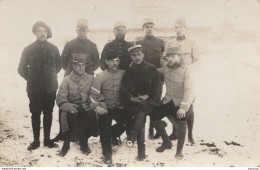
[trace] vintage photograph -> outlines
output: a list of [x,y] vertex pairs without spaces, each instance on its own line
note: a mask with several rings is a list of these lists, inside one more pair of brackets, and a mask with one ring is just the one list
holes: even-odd
[[0,0],[0,167],[176,167],[218,167],[260,167],[260,0],[108,0]]

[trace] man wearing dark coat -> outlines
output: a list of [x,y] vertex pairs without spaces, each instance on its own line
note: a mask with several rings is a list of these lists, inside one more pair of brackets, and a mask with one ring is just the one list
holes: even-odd
[[[156,66],[157,69],[160,68],[164,61],[162,58],[162,56],[165,50],[165,44],[163,40],[158,38],[154,36],[154,22],[152,18],[145,18],[143,21],[143,27],[145,34],[145,35],[144,39],[136,42],[136,44],[141,44],[144,54],[144,60]],[[151,123],[150,122],[149,133],[148,135],[149,139],[155,139],[159,137],[158,134],[154,135],[153,127]]]
[[129,55],[128,48],[132,46],[133,45],[129,42],[125,41],[126,28],[126,24],[122,21],[117,21],[114,25],[114,29],[115,39],[112,41],[106,44],[101,54],[100,65],[100,67],[103,71],[108,68],[107,67],[105,60],[108,55],[109,55],[109,51],[112,49],[116,51],[118,58],[119,56],[120,62],[118,68],[122,70],[126,70],[131,62],[130,53]]
[[50,140],[50,133],[52,122],[52,115],[54,104],[56,97],[56,93],[58,86],[57,75],[61,69],[60,55],[57,47],[46,40],[52,36],[50,27],[45,23],[41,21],[37,21],[33,26],[32,32],[36,35],[37,39],[34,43],[31,44],[23,50],[21,59],[19,65],[18,69],[18,73],[27,81],[27,94],[30,101],[29,105],[31,114],[32,114],[31,119],[34,139],[27,149],[32,150],[37,149],[40,145],[39,136],[40,138],[40,126],[41,122],[40,117],[42,111],[43,113],[44,145],[50,148],[56,147],[58,145]]
[[127,138],[127,146],[132,147],[136,138],[137,136],[138,154],[137,159],[142,161],[146,157],[145,154],[145,119],[146,115],[155,112],[156,108],[160,105],[160,98],[162,90],[160,78],[155,66],[149,63],[144,60],[144,56],[141,45],[136,45],[129,48],[130,55],[133,62],[128,70],[126,70],[121,82],[121,94],[122,100],[124,104],[125,110],[132,116],[132,120]]

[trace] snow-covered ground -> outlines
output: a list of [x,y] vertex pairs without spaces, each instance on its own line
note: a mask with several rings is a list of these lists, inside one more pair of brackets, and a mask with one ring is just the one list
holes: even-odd
[[[176,167],[183,166],[202,167],[242,166],[253,167],[260,166],[260,115],[260,110],[259,106],[260,100],[260,77],[259,46],[252,44],[241,44],[243,45],[227,46],[218,45],[212,46],[210,54],[204,54],[200,69],[195,78],[196,82],[196,102],[194,107],[195,113],[194,136],[196,141],[196,145],[192,146],[186,142],[184,149],[184,159],[178,162],[174,157],[176,149],[176,141],[172,141],[174,146],[171,150],[167,150],[163,153],[158,153],[154,150],[161,144],[161,139],[153,140],[149,140],[146,133],[146,149],[147,159],[141,162],[136,160],[137,150],[136,146],[131,149],[127,148],[125,144],[125,134],[121,137],[124,143],[118,147],[113,147],[113,166],[142,167],[140,166],[153,167]],[[42,142],[40,148],[31,152],[26,149],[30,142],[32,142],[32,133],[30,115],[28,105],[29,103],[25,89],[26,82],[17,74],[17,68],[22,50],[26,45],[26,43],[14,43],[12,44],[0,44],[0,52],[1,56],[0,69],[0,166],[41,166],[53,167],[60,166],[64,167],[71,166],[108,166],[102,163],[102,151],[99,137],[95,138],[90,138],[89,145],[92,151],[91,155],[85,155],[80,152],[78,144],[72,143],[71,148],[67,155],[62,158],[57,155],[62,146],[62,142],[58,142],[59,148],[50,149],[43,147]],[[58,115],[57,106],[55,106],[53,117],[53,124],[50,137],[54,137],[58,132]],[[168,125],[166,132],[171,133],[171,127],[167,119]],[[63,75],[63,70],[59,75],[59,82],[61,82]],[[64,44],[59,44],[60,50]],[[41,130],[41,142],[43,139]],[[148,122],[146,126],[148,131]]]

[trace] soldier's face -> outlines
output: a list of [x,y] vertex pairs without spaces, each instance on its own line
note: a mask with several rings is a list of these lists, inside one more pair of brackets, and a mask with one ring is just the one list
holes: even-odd
[[80,62],[76,63],[73,63],[73,70],[75,74],[79,75],[83,75],[85,71],[86,63]]
[[144,53],[140,51],[135,52],[131,53],[131,56],[130,54],[132,61],[136,64],[141,64],[143,60],[144,56]]
[[35,34],[37,38],[37,40],[42,41],[46,41],[47,39],[47,35],[48,35],[47,31],[48,30],[43,27],[38,27],[35,33]]
[[174,28],[177,36],[180,36],[185,35],[186,29],[187,28],[183,25],[177,24],[175,24]]
[[87,35],[88,29],[86,28],[78,28],[76,29],[77,37],[80,39],[85,39]]
[[178,64],[180,61],[180,56],[176,54],[167,54],[166,57],[167,60],[169,65],[172,66],[175,64]]
[[126,32],[126,28],[124,27],[116,27],[114,30],[115,37],[118,39],[124,39]]
[[152,36],[154,33],[154,24],[150,23],[148,23],[144,25],[144,31],[146,36]]
[[118,68],[120,61],[119,57],[111,60],[105,60],[109,70],[115,71],[119,69]]

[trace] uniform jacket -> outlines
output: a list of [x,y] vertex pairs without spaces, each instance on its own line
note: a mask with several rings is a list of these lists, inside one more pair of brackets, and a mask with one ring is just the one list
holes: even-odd
[[198,48],[196,43],[193,41],[187,38],[183,39],[185,40],[180,40],[174,39],[170,41],[166,44],[166,50],[171,47],[179,47],[181,50],[182,55],[181,62],[183,64],[190,65],[192,71],[198,70],[197,69],[200,60],[200,56]]
[[160,80],[158,71],[157,71],[155,66],[145,61],[144,60],[141,64],[137,65],[138,64],[133,64],[125,73],[122,79],[121,84],[121,94],[122,100],[125,104],[129,101],[131,97],[136,97],[139,95],[137,94],[143,95],[147,95],[150,97],[146,100],[151,104],[156,106],[160,105],[160,99],[162,91],[161,82]]
[[144,56],[144,60],[145,60],[150,63],[154,65],[158,68],[162,67],[161,66],[162,60],[162,54],[164,53],[165,49],[165,44],[163,40],[155,37],[154,36],[148,37],[150,36],[146,36],[143,40],[137,41],[136,44],[141,44],[142,48],[143,48]]
[[22,54],[18,68],[18,72],[27,82],[27,92],[30,93],[47,93],[54,92],[56,91],[58,87],[57,74],[61,69],[61,65],[60,54],[57,47],[47,41],[43,42],[36,40],[37,41],[33,43],[28,46],[23,50]]
[[179,106],[187,111],[192,103],[193,103],[194,98],[193,85],[192,78],[190,72],[190,68],[185,65],[181,65],[180,67],[176,68],[172,68],[168,67],[166,62],[166,64],[158,71],[163,74],[166,86],[166,93],[164,97],[163,98],[163,104],[165,104],[173,100],[175,106]]
[[62,60],[62,66],[65,71],[65,76],[69,75],[72,70],[73,70],[72,63],[72,59],[73,54],[85,54],[88,56],[86,66],[86,73],[93,75],[94,75],[94,71],[99,67],[99,55],[98,50],[96,44],[91,41],[88,39],[87,38],[82,40],[78,38],[76,38],[66,43],[61,56]]
[[131,62],[130,53],[128,51],[128,47],[129,49],[132,45],[132,44],[124,40],[120,41],[116,39],[110,42],[105,45],[103,50],[101,54],[100,64],[100,68],[104,71],[106,68],[107,70],[107,66],[105,62],[106,56],[107,56],[109,51],[112,49],[116,50],[117,54],[118,55],[120,59],[120,63],[118,68],[122,70],[126,70]]
[[91,95],[92,107],[97,108],[95,107],[100,106],[106,109],[108,108],[111,109],[117,108],[122,109],[124,108],[120,99],[120,93],[121,81],[125,71],[123,70],[119,70],[115,73],[114,74],[110,72],[106,70],[102,72],[98,74],[97,74],[94,80],[93,85],[91,89]]
[[77,106],[81,106],[81,104],[86,111],[90,110],[90,98],[89,100],[90,90],[94,79],[93,75],[88,75],[90,74],[85,73],[81,76],[79,76],[72,71],[67,77],[65,77],[60,86],[58,92],[56,100],[57,104],[60,109],[60,110],[68,112],[70,107],[75,105]]

